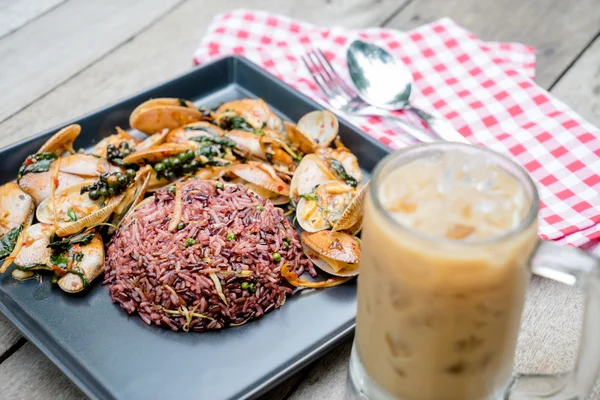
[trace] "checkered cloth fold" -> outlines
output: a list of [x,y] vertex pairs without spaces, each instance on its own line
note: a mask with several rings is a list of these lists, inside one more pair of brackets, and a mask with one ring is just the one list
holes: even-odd
[[[444,117],[463,135],[472,142],[485,146],[510,156],[526,168],[537,183],[541,200],[539,231],[541,237],[591,249],[600,235],[600,131],[534,82],[535,56],[533,48],[517,43],[485,43],[446,17],[408,32],[379,28],[351,30],[338,27],[325,28],[264,12],[237,10],[215,17],[194,57],[196,64],[202,64],[229,54],[243,55],[290,85],[325,105],[325,101],[301,60],[301,56],[314,47],[321,49],[339,73],[347,79],[345,46],[355,38],[362,38],[385,48],[405,63],[414,75],[415,84],[411,100],[415,106]],[[348,119],[370,135],[393,148],[404,147],[406,137],[401,127],[376,117],[353,117]],[[393,112],[398,116],[418,124],[410,112]]]

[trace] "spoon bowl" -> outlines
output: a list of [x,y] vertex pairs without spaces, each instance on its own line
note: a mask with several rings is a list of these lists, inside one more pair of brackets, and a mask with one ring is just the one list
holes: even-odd
[[409,100],[412,88],[413,76],[406,66],[381,47],[356,39],[349,47],[347,51],[347,59],[350,77],[360,97],[366,102],[376,107],[389,110],[397,110],[410,107]]

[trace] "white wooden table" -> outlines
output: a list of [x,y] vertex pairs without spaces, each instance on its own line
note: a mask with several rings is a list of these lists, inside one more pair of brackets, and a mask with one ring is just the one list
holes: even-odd
[[[175,76],[191,68],[191,57],[214,14],[237,8],[255,8],[284,14],[319,24],[352,27],[382,26],[405,30],[444,16],[449,16],[484,39],[523,42],[537,47],[537,82],[595,124],[600,124],[600,6],[596,0],[227,0],[0,0],[0,91],[4,100],[0,104],[0,148]],[[521,372],[555,372],[569,368],[574,360],[581,313],[581,298],[575,289],[535,277],[531,284],[516,363]],[[0,316],[0,399],[76,399],[85,397],[68,379]],[[263,399],[342,399],[351,340],[336,349],[266,394]],[[600,399],[600,392],[597,388],[592,399]]]

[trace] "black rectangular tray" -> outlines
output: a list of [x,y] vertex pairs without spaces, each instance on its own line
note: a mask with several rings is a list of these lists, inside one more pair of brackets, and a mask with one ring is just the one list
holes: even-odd
[[[325,290],[303,292],[291,297],[282,308],[241,327],[206,333],[175,333],[165,329],[147,326],[136,316],[129,316],[110,300],[107,289],[97,279],[85,293],[70,295],[50,286],[48,278],[41,284],[34,280],[19,282],[12,278],[9,271],[0,278],[0,311],[35,345],[90,397],[101,399],[191,398],[217,400],[255,398],[321,355],[353,331],[355,322],[356,286],[352,283]],[[114,126],[129,128],[128,117],[136,106],[149,98],[172,97],[192,99],[195,103],[213,107],[222,102],[244,97],[261,97],[284,119],[295,121],[310,111],[321,108],[318,104],[243,58],[228,57],[193,70],[175,79],[76,120],[63,124],[79,123],[83,128],[76,144],[77,148],[90,146],[114,132]],[[358,158],[361,166],[366,172],[370,172],[378,161],[390,151],[385,146],[369,137],[340,118],[340,134],[343,141]],[[18,168],[27,155],[35,152],[58,128],[54,128],[30,139],[1,150],[0,183],[15,179]]]

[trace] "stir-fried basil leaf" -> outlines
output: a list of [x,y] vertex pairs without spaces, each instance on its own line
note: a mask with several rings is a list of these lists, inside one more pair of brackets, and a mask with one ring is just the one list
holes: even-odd
[[231,130],[241,130],[254,133],[255,129],[243,118],[236,116],[232,116],[223,119],[220,124],[222,129]]
[[19,226],[11,229],[4,235],[0,235],[0,260],[2,260],[11,254],[17,241],[18,237],[21,232],[23,228],[23,223]]
[[348,174],[345,169],[343,165],[340,161],[331,158],[327,160],[330,162],[332,168],[345,183],[354,188],[356,188],[358,183],[356,179]]
[[221,137],[217,136],[211,137],[201,136],[189,138],[189,140],[198,142],[203,144],[212,145],[214,144],[232,148],[236,146],[236,143],[232,140],[226,137]]
[[45,172],[49,171],[51,163],[59,158],[55,153],[51,152],[45,152],[43,153],[38,153],[28,156],[20,168],[18,172],[18,177],[19,179],[24,175],[28,173],[38,173]]
[[66,251],[70,249],[73,245],[78,244],[83,246],[89,244],[94,237],[96,233],[86,233],[73,235],[65,238],[59,238],[54,232],[50,238],[50,242],[47,247],[56,251]]
[[69,261],[68,253],[62,252],[57,252],[59,253],[54,253],[50,255],[50,261],[52,265],[62,269],[65,270],[67,269],[69,264],[70,259]]

